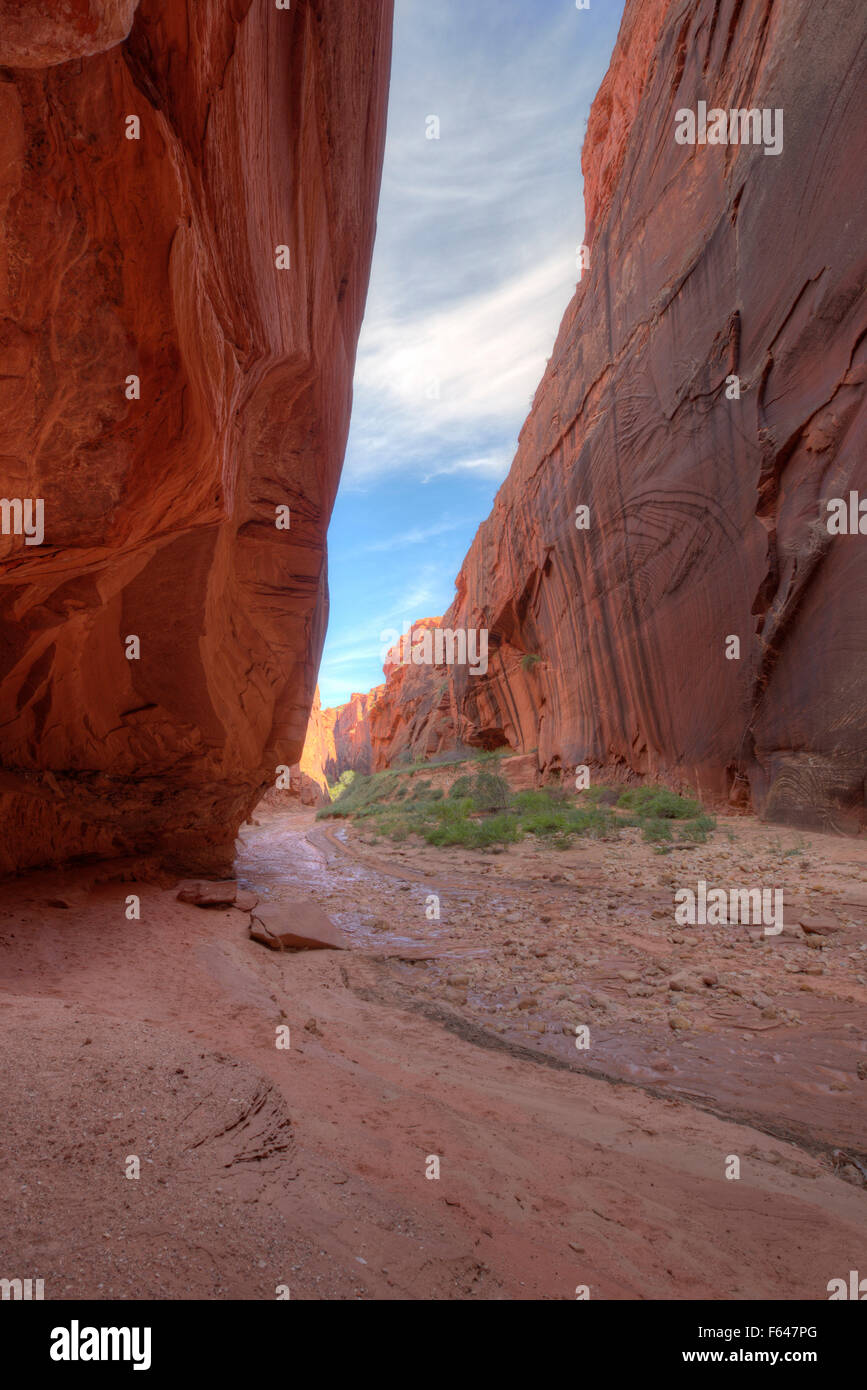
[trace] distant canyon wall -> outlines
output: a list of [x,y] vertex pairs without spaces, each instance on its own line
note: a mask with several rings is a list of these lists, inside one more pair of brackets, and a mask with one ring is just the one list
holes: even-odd
[[374,769],[374,758],[371,741],[371,718],[376,705],[385,692],[385,685],[381,685],[364,694],[353,694],[345,705],[322,711],[323,769],[329,781],[334,784],[341,772],[351,770],[369,775]]
[[[509,473],[464,562],[444,628],[488,628],[491,653],[487,675],[470,675],[466,667],[402,666],[392,670],[369,719],[375,767],[467,748],[506,747],[536,755],[540,777],[583,765],[656,779],[784,821],[854,830],[864,825],[867,614],[867,536],[829,526],[828,501],[867,497],[865,164],[867,125],[863,120],[867,11],[853,0],[825,6],[802,0],[628,0],[611,66],[592,107],[582,158],[589,262],[568,308]],[[720,143],[723,111],[781,111],[781,152],[766,154],[764,143]],[[704,102],[718,143],[678,143],[688,108],[699,119]]]
[[[301,757],[327,618],[326,532],[346,445],[356,344],[366,298],[384,145],[392,24],[392,0],[296,0],[288,10],[269,3],[130,0],[56,7],[0,0],[0,495],[10,503],[0,545],[0,872],[90,855],[153,858],[189,871],[228,871],[236,831],[280,766]],[[24,537],[12,504],[37,498],[44,503],[44,538]]]

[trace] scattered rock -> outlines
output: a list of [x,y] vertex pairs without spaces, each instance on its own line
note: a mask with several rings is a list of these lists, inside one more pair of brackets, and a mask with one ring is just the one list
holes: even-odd
[[805,914],[799,917],[799,922],[802,930],[810,936],[824,937],[843,930],[840,924],[836,919],[829,916],[810,916]]
[[222,908],[234,906],[239,889],[236,881],[188,880],[180,883],[178,887],[177,900],[186,903],[205,908]]
[[693,976],[686,972],[680,972],[669,980],[668,986],[670,990],[675,991],[695,993],[700,992],[702,987],[698,980]]

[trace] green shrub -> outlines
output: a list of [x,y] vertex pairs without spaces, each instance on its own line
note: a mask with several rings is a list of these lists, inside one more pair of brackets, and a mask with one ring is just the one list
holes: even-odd
[[642,786],[624,791],[617,801],[617,806],[634,811],[641,820],[684,819],[692,819],[701,813],[701,808],[698,802],[682,797],[665,787],[651,786]]
[[478,849],[515,842],[531,834],[556,849],[567,849],[577,837],[610,838],[626,827],[639,827],[645,841],[654,845],[657,853],[667,853],[678,844],[704,843],[715,826],[715,819],[705,814],[697,800],[679,796],[665,787],[645,786],[627,788],[593,787],[576,797],[569,788],[557,785],[513,793],[499,772],[477,764],[500,755],[495,753],[477,758],[475,771],[457,778],[446,795],[427,777],[413,777],[425,765],[366,776],[355,772],[343,773],[333,793],[337,798],[318,816],[373,818],[377,835],[400,841],[413,834],[436,846],[456,845]]

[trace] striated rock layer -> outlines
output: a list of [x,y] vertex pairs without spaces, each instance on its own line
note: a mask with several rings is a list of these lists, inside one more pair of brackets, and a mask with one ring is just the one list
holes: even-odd
[[[593,106],[582,158],[590,261],[564,319],[511,469],[464,562],[445,626],[490,629],[491,657],[487,676],[427,667],[393,673],[370,722],[377,765],[465,745],[535,751],[541,776],[585,763],[653,777],[758,810],[769,818],[853,829],[863,823],[865,758],[865,536],[828,534],[827,500],[867,494],[864,182],[867,130],[860,112],[865,75],[867,11],[854,0],[827,7],[795,0],[628,0],[612,64]],[[708,107],[782,109],[783,152],[767,155],[762,145],[677,144],[675,112]],[[589,507],[589,530],[575,527],[581,506]]]
[[313,695],[327,613],[325,535],[345,448],[356,343],[366,295],[383,150],[391,38],[392,0],[298,0],[287,10],[246,0],[217,4],[64,0],[48,22],[39,5],[0,0],[0,492],[5,499],[43,499],[45,540],[33,546],[6,524],[0,547],[0,871],[78,856],[138,853],[194,871],[227,871],[235,832],[281,764],[298,762]]

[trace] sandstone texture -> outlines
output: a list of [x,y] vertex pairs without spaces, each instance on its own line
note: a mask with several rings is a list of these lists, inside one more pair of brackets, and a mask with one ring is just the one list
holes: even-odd
[[[279,11],[274,4],[66,0],[51,7],[0,0],[0,496],[44,501],[44,541],[31,547],[21,534],[0,534],[0,872],[82,856],[136,854],[194,873],[230,873],[235,833],[281,765],[293,765],[301,755],[327,618],[325,537],[346,444],[356,343],[366,296],[383,150],[391,42],[392,0],[305,0]],[[275,523],[288,506],[289,530]]]
[[[460,570],[454,604],[441,622],[448,628],[489,628],[491,649],[488,675],[426,667],[393,670],[370,718],[375,767],[467,746],[533,752],[544,777],[581,764],[659,779],[779,820],[853,831],[864,825],[867,611],[864,603],[867,536],[829,534],[827,501],[867,493],[867,334],[864,168],[867,138],[859,101],[865,82],[865,9],[849,0],[829,8],[804,0],[628,0],[612,63],[591,111],[583,157],[589,261],[563,322],[510,471]],[[776,156],[760,145],[677,144],[676,111],[708,107],[782,110],[784,146]],[[730,637],[739,638],[740,659],[727,659]],[[741,397],[728,399],[736,375]]]
[[50,5],[39,4],[37,0],[0,0],[0,63],[13,67],[44,68],[101,53],[120,43],[128,36],[139,0],[53,0]]
[[[318,685],[314,697],[300,760],[289,768],[289,785],[273,786],[263,796],[258,806],[274,808],[296,806],[300,804],[317,807],[327,804],[330,799],[325,768],[328,742]],[[285,784],[286,775],[284,770],[280,775]]]
[[371,713],[386,691],[386,685],[381,685],[364,694],[353,694],[346,704],[323,711],[323,769],[333,783],[342,771],[351,770],[366,774],[374,771],[374,757],[371,740]]

